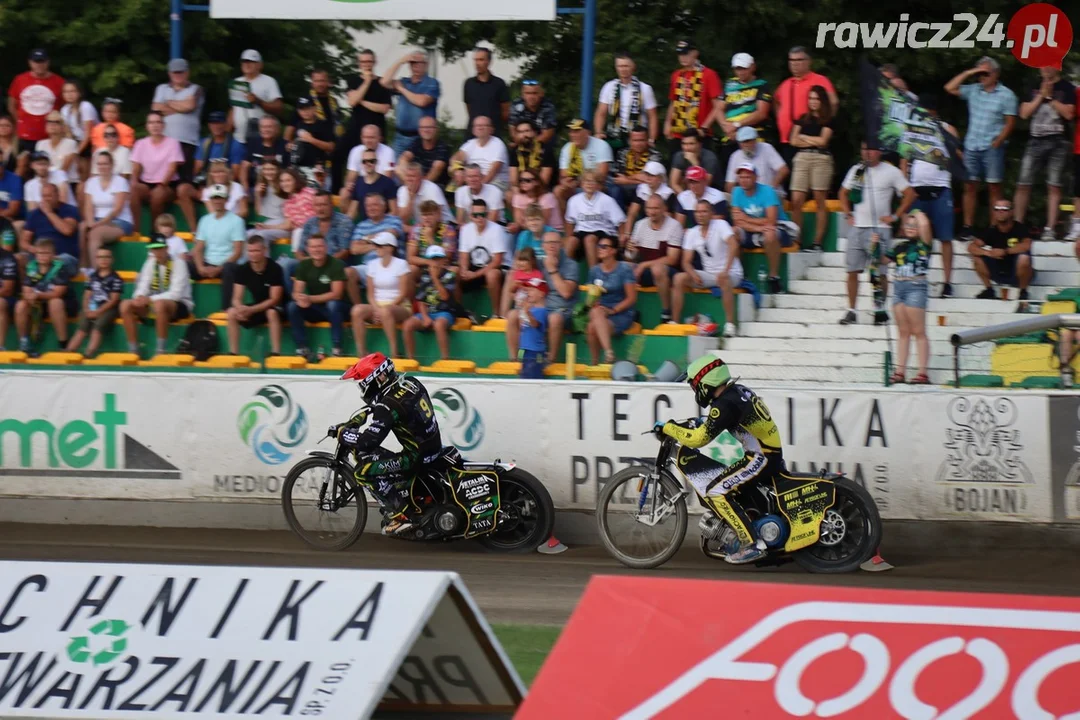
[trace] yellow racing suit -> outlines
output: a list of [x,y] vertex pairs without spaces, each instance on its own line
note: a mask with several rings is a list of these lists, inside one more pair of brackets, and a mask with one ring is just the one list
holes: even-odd
[[[679,423],[669,420],[661,430],[681,445],[676,456],[676,463],[701,497],[735,532],[741,545],[754,541],[749,519],[740,504],[728,493],[751,481],[767,481],[783,469],[782,443],[779,430],[763,400],[749,388],[732,382],[709,403],[703,419]],[[745,453],[742,459],[728,466],[722,466],[696,450],[707,445],[726,429],[742,443]]]

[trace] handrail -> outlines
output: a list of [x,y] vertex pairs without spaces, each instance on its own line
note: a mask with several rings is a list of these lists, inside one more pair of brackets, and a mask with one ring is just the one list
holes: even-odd
[[1042,315],[990,326],[962,331],[952,334],[951,340],[954,350],[954,386],[959,388],[959,351],[962,346],[1049,329],[1061,328],[1080,329],[1080,314],[1058,314]]

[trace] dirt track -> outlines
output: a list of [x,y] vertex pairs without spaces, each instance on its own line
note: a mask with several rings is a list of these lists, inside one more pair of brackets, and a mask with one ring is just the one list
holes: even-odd
[[[561,624],[569,617],[590,575],[631,573],[609,558],[600,547],[573,548],[559,556],[490,554],[471,544],[424,546],[365,534],[354,548],[340,554],[311,551],[286,532],[266,532],[0,524],[0,559],[334,567],[348,567],[451,570],[460,574],[487,617],[494,622]],[[689,542],[672,562],[652,574],[682,577],[738,579],[763,581],[837,584],[868,587],[1006,592],[1036,594],[1080,595],[1080,566],[1071,550],[1056,550],[984,552],[933,558],[920,553],[891,550],[886,558],[898,567],[890,572],[821,577],[808,575],[793,565],[770,569],[736,568],[705,558]]]

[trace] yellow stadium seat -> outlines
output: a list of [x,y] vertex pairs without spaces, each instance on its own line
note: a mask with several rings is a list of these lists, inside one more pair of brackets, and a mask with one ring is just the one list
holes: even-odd
[[638,290],[639,293],[656,293],[658,289],[654,286],[650,287],[640,287],[639,285]]
[[583,374],[584,378],[591,380],[606,380],[611,378],[611,371],[612,365],[608,364],[600,364],[586,366]]
[[58,352],[47,352],[36,358],[31,358],[24,361],[28,364],[43,365],[78,365],[82,364],[84,358],[80,353]]
[[[546,376],[565,377],[567,373],[567,365],[564,363],[552,363],[545,368],[544,373]],[[584,378],[587,365],[580,363],[574,364],[575,373],[578,378]]]
[[505,332],[506,322],[504,318],[491,318],[481,325],[472,326],[472,331],[477,332],[491,332],[500,333]]
[[642,327],[640,323],[634,322],[630,327],[624,334],[629,335],[642,335]]
[[99,366],[133,366],[137,365],[139,361],[139,356],[133,353],[119,352],[117,353],[103,353],[92,359],[85,359],[82,365]]
[[353,366],[359,359],[354,356],[349,356],[335,357],[331,356],[325,358],[320,362],[309,367],[320,370],[328,370],[343,371]]
[[670,337],[674,336],[678,337],[695,335],[697,331],[697,326],[690,324],[668,324],[664,323],[654,328],[643,330],[642,334],[648,336],[661,336]]
[[21,363],[25,362],[28,357],[27,353],[20,351],[7,351],[3,352],[0,352],[0,364]]
[[287,237],[283,237],[285,238],[280,238],[274,241],[274,244],[279,245],[284,245],[286,246],[291,245],[291,238]]
[[194,239],[194,234],[191,232],[177,232],[175,235],[186,242],[192,242]]
[[521,368],[521,363],[516,361],[497,361],[485,368],[477,368],[475,373],[485,375],[519,375]]
[[476,369],[476,363],[473,361],[461,360],[439,360],[429,366],[422,366],[418,369],[422,372],[427,372],[453,374],[465,374],[474,373]]
[[221,284],[221,278],[211,278],[207,279],[196,280],[195,282],[203,284]]
[[195,363],[197,366],[227,368],[247,368],[251,363],[250,357],[242,355],[228,355],[222,354],[213,356],[207,361],[203,363]]
[[409,372],[414,372],[420,369],[420,365],[418,361],[412,359],[402,358],[392,358],[395,366],[395,370],[400,373]]
[[122,270],[118,270],[117,275],[125,282],[133,282],[137,281],[138,275],[138,271]]
[[144,367],[190,367],[194,365],[194,360],[193,356],[184,354],[160,354],[147,361],[140,361],[138,365]]
[[451,329],[457,331],[462,331],[469,330],[473,325],[472,321],[468,318],[457,318],[454,323]]
[[306,360],[302,357],[298,356],[272,356],[265,359],[267,369],[282,370],[294,370],[306,368],[307,364]]

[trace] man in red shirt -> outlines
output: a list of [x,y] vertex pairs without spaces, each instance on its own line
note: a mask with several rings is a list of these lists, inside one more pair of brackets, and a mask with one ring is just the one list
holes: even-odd
[[708,146],[711,132],[706,123],[722,99],[722,88],[717,72],[704,66],[698,60],[698,51],[690,41],[682,40],[676,46],[680,67],[672,73],[669,95],[670,102],[664,124],[664,136],[671,141],[671,153],[677,152],[681,147],[682,134],[688,129],[698,129],[704,142]]
[[49,71],[49,57],[44,49],[35,49],[30,53],[29,60],[30,71],[16,75],[9,89],[8,110],[11,115],[16,118],[17,134],[20,140],[19,152],[33,152],[37,141],[46,139],[46,117],[51,111],[60,109],[63,105],[62,92],[65,79]]
[[838,114],[838,97],[834,87],[827,77],[811,71],[811,57],[807,49],[801,46],[795,46],[788,53],[788,66],[792,76],[781,83],[774,94],[774,105],[779,133],[781,155],[790,167],[796,150],[789,145],[790,133],[797,119],[807,112],[809,91],[815,86],[822,86],[829,97],[833,118]]

